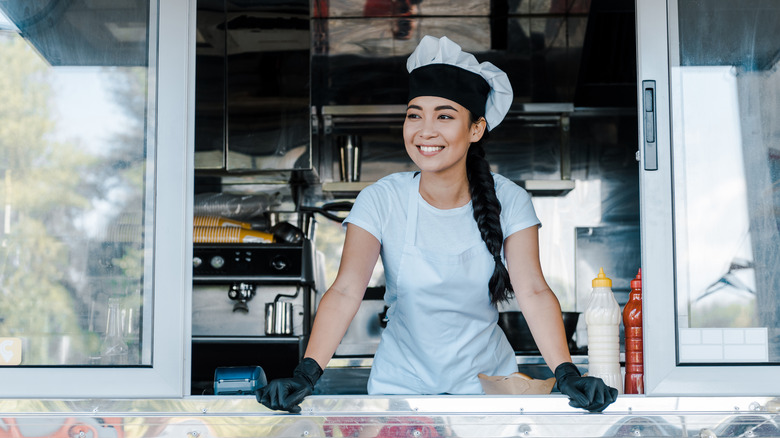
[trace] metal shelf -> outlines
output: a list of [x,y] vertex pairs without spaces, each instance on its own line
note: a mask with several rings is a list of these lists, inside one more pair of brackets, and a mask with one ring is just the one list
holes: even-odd
[[296,344],[302,341],[305,337],[301,336],[256,336],[250,337],[214,336],[192,336],[192,343],[219,343],[223,344],[227,343],[238,344],[257,344],[261,343],[270,344]]
[[[373,361],[373,357],[334,357],[329,362],[325,368],[371,368]],[[546,363],[543,357],[538,354],[516,354],[516,360],[519,365],[531,365],[544,364]],[[588,363],[588,359],[587,355],[571,355],[572,363],[577,364],[584,365]],[[623,355],[621,352],[621,360],[623,359]]]
[[[560,196],[568,192],[575,188],[575,180],[526,180],[515,182],[534,196]],[[326,182],[322,184],[322,191],[341,195],[354,197],[364,188],[374,183],[374,181],[361,181],[359,182]]]

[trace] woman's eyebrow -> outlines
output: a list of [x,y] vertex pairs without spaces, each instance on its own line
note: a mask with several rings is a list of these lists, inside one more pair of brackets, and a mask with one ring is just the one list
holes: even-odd
[[447,110],[452,110],[457,112],[458,111],[456,108],[449,105],[443,105],[435,108],[436,111]]
[[[456,108],[449,105],[443,105],[435,107],[435,111],[449,110],[458,111]],[[407,111],[411,109],[419,110],[423,110],[422,109],[419,105],[410,105],[407,107]]]

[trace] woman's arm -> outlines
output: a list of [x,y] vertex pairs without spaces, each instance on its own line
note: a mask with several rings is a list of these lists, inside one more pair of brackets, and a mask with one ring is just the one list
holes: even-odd
[[372,234],[353,224],[348,224],[341,260],[336,279],[329,289],[325,293],[318,306],[307,348],[304,356],[314,359],[322,369],[326,367],[347,330],[361,303],[380,252],[380,243]]
[[571,361],[559,302],[544,278],[539,257],[538,226],[532,226],[514,233],[505,240],[504,247],[508,270],[517,301],[522,311],[537,345],[548,366],[553,370],[561,363]]

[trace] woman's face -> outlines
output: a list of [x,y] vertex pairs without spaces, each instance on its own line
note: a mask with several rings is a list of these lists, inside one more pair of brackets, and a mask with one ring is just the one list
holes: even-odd
[[471,123],[471,115],[466,108],[451,100],[433,96],[419,96],[409,102],[403,129],[403,134],[406,150],[410,157],[421,170],[432,172],[443,172],[453,169],[465,169],[466,156],[471,143],[477,141],[482,137],[486,124],[482,117],[475,123]]

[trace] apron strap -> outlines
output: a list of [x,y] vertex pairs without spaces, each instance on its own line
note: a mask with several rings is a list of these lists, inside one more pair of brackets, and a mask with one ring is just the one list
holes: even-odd
[[419,173],[415,173],[413,176],[413,181],[410,185],[410,187],[407,210],[407,215],[405,231],[405,245],[415,246],[417,227],[417,221],[419,202],[419,184],[420,182]]

